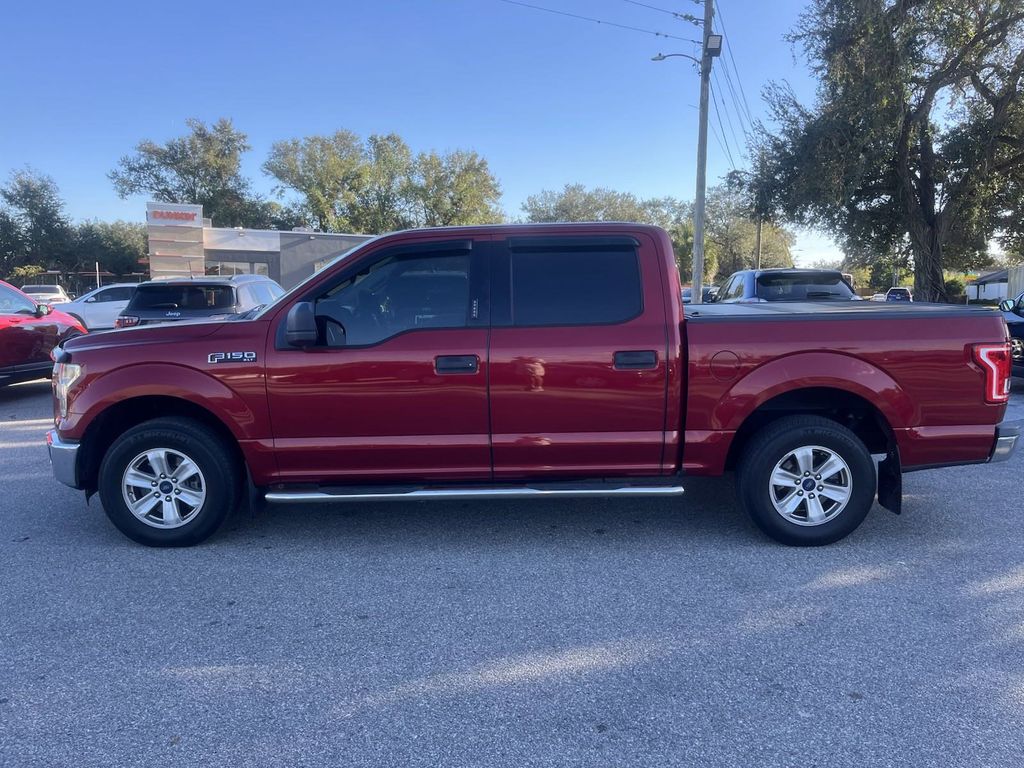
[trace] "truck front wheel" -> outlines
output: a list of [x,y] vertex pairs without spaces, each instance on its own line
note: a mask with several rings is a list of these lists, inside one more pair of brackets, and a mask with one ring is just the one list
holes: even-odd
[[766,534],[781,543],[797,546],[817,546],[833,543],[845,537],[861,524],[873,504],[877,482],[873,459],[862,441],[852,432],[836,422],[818,416],[793,416],[779,419],[758,432],[745,447],[738,469],[738,488],[740,501],[757,526]]
[[128,430],[111,444],[100,466],[99,491],[104,511],[118,529],[136,542],[155,547],[188,546],[200,543],[214,533],[237,506],[241,495],[237,460],[219,436],[201,423],[184,418],[163,418],[145,422]]

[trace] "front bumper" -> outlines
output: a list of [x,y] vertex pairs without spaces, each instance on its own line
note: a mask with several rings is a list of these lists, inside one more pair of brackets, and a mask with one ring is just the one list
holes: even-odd
[[55,478],[60,482],[73,488],[79,489],[78,478],[78,452],[80,447],[78,443],[62,440],[54,429],[47,432],[47,443],[52,470]]
[[988,462],[995,462],[1004,461],[1010,458],[1016,447],[1019,440],[1022,428],[1022,422],[1005,422],[996,426],[996,435],[992,452]]

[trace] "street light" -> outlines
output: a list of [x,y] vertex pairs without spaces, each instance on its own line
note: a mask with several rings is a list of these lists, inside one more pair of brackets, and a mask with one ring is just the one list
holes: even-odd
[[701,63],[699,59],[691,55],[678,53],[666,54],[659,53],[650,60],[657,62],[672,57],[681,57],[689,59],[699,66]]

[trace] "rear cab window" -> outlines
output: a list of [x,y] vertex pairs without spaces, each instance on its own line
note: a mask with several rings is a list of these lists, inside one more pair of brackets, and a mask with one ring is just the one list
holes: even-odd
[[205,312],[229,311],[235,304],[235,289],[229,285],[179,284],[167,285],[143,285],[137,289],[129,304],[129,309],[135,311],[162,311],[171,310]]

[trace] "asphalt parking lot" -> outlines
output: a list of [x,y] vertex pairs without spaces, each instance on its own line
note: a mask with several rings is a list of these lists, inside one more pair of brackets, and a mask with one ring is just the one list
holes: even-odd
[[[831,548],[800,550],[772,544],[739,514],[729,482],[690,482],[683,500],[455,503],[279,508],[239,517],[209,543],[191,550],[149,550],[124,539],[107,521],[98,504],[51,480],[43,436],[51,415],[47,382],[0,389],[0,765],[7,766],[389,766],[927,765],[1024,766],[1024,452],[1003,464],[916,473],[905,477],[905,513],[897,517],[877,507],[857,533]],[[1009,418],[1024,418],[1024,383],[1017,379]]]

